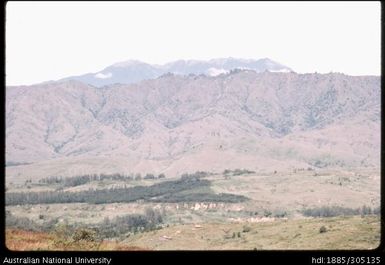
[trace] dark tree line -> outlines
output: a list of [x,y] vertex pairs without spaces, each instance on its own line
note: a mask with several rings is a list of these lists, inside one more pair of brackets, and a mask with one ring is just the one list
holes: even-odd
[[306,209],[302,211],[302,212],[304,216],[315,217],[330,217],[341,216],[362,215],[379,215],[380,213],[380,207],[374,208],[373,209],[370,207],[365,205],[360,208],[349,208],[337,206],[326,206]]
[[225,170],[224,170],[223,174],[226,175],[239,176],[237,175],[251,174],[256,172],[254,171],[253,171],[245,169],[239,169],[231,170],[227,169]]
[[191,201],[237,202],[245,200],[246,197],[228,194],[220,194],[218,195],[209,193],[196,195],[190,194],[178,194],[179,192],[210,186],[211,181],[195,177],[189,177],[173,181],[167,181],[148,186],[138,186],[126,188],[114,188],[97,190],[91,189],[84,191],[75,192],[61,191],[22,192],[14,193],[6,193],[6,205],[41,204],[68,203],[91,203],[96,204],[122,202],[130,202],[142,200],[145,201],[162,201],[166,202]]
[[[43,184],[56,185],[60,185],[63,187],[71,187],[78,186],[94,181],[112,180],[115,181],[124,181],[141,180],[142,178],[140,173],[133,174],[127,175],[117,173],[113,174],[89,174],[78,176],[68,177],[56,176],[52,176],[44,178],[39,180],[39,183]],[[157,179],[166,178],[165,174],[162,173],[157,176],[153,174],[149,173],[145,175],[144,179]]]

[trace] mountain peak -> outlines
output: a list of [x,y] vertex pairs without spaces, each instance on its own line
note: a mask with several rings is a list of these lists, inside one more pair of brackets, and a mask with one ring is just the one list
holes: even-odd
[[227,58],[219,58],[208,60],[178,60],[161,65],[150,64],[142,62],[138,60],[129,60],[116,63],[96,73],[91,73],[79,76],[66,78],[69,79],[75,79],[91,85],[99,87],[116,83],[129,84],[138,82],[147,79],[155,79],[167,73],[171,73],[181,75],[191,75],[189,74],[214,76],[229,72],[236,69],[243,69],[252,70],[258,72],[270,71],[273,72],[289,72],[293,70],[268,58],[258,59],[243,59],[231,57]]
[[110,66],[111,67],[127,67],[140,64],[147,64],[138,60],[131,59],[129,60],[118,62]]

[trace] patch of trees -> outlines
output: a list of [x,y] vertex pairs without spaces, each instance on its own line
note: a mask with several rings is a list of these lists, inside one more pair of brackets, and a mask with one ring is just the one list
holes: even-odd
[[198,179],[206,177],[210,175],[210,173],[203,171],[197,171],[194,173],[185,173],[181,175],[181,178],[182,180],[187,179]]
[[244,201],[247,197],[229,194],[221,194],[217,195],[213,194],[183,195],[177,193],[187,190],[193,190],[202,187],[210,186],[211,181],[194,177],[188,177],[173,181],[166,181],[149,186],[138,186],[126,188],[95,189],[91,189],[84,191],[73,192],[63,191],[20,192],[16,193],[6,193],[6,205],[42,204],[69,203],[88,203],[97,204],[123,202],[146,201],[162,201],[166,202],[189,201],[196,201],[235,202]]
[[88,197],[88,203],[102,203],[125,202],[130,202],[139,200],[143,200],[147,201],[154,197],[175,193],[200,187],[209,186],[210,184],[209,180],[191,179],[184,179],[186,180],[179,179],[181,180],[163,182],[159,183],[149,186],[139,186],[128,188],[123,188],[104,190],[99,190],[97,195]]
[[[124,174],[114,173],[116,174],[89,174],[77,176],[70,177],[52,176],[41,179],[39,181],[40,184],[56,185],[60,185],[62,187],[71,187],[83,185],[90,182],[95,181],[113,180],[114,181],[124,181],[141,180],[142,178],[140,173],[126,175]],[[157,177],[153,174],[149,173],[145,175],[144,179],[148,179],[165,178],[165,174],[159,174]]]
[[37,225],[36,224],[36,223],[29,219],[30,218],[22,217],[18,218],[13,215],[8,211],[6,211],[5,219],[7,228],[14,228],[28,230],[32,231],[36,230]]
[[143,214],[130,214],[116,217],[112,219],[106,218],[101,222],[96,224],[91,227],[88,225],[86,229],[83,224],[67,224],[59,223],[58,218],[54,218],[46,222],[39,224],[28,218],[24,217],[17,217],[12,215],[8,210],[6,214],[6,228],[22,229],[32,231],[39,231],[50,232],[55,231],[62,239],[65,238],[75,241],[86,239],[89,240],[92,235],[92,239],[99,238],[111,238],[120,236],[125,233],[132,232],[134,233],[144,231],[149,231],[159,229],[164,217],[160,211],[149,208],[147,208]]
[[105,238],[109,238],[118,237],[125,233],[132,232],[134,233],[144,231],[149,231],[153,230],[158,229],[163,222],[164,217],[160,212],[160,211],[149,208],[147,208],[144,214],[133,214],[121,216],[116,217],[112,219],[106,218],[102,222],[98,224],[96,228],[99,234]]
[[47,221],[42,224],[38,224],[32,220],[26,217],[17,217],[13,215],[10,211],[6,211],[5,219],[6,221],[6,227],[9,228],[13,228],[26,230],[33,231],[49,231],[53,229],[58,222],[58,219],[54,219]]
[[5,163],[5,166],[8,167],[14,166],[27,165],[31,164],[32,163],[22,162],[17,162],[9,161]]
[[302,211],[303,216],[314,217],[329,217],[342,216],[363,215],[361,216],[368,215],[380,215],[380,207],[374,208],[365,205],[359,208],[349,208],[337,206],[326,206],[306,209]]
[[154,174],[151,174],[147,173],[144,177],[144,179],[155,179],[155,178]]
[[249,174],[255,173],[257,172],[246,169],[239,169],[231,170],[227,169],[225,170],[224,170],[223,174],[228,176],[230,175],[235,176]]

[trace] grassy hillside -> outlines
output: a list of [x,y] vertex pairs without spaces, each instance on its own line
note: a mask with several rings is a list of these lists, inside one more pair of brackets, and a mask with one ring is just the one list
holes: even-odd
[[55,251],[59,250],[68,251],[99,251],[107,250],[126,251],[149,250],[146,248],[142,248],[131,246],[114,241],[106,241],[106,240],[97,242],[85,240],[73,241],[64,241],[55,234],[54,233],[36,232],[22,230],[10,229],[6,229],[6,247],[11,250],[25,251],[36,250],[51,250]]
[[[372,249],[377,247],[380,242],[380,218],[372,216],[363,218],[356,216],[351,217],[320,218],[296,220],[285,220],[255,223],[219,224],[179,225],[160,230],[135,235],[125,240],[129,246],[147,247],[151,249],[162,250],[174,249],[181,250],[275,250],[298,249],[296,250],[309,249],[325,250],[342,249]],[[320,231],[321,227],[325,227],[326,231],[321,233]]]
[[380,218],[376,216],[352,217],[314,218],[294,220],[277,220],[267,219],[263,222],[244,222],[228,224],[212,223],[177,225],[153,231],[135,234],[118,241],[98,240],[86,233],[76,233],[72,235],[63,236],[60,232],[44,233],[7,229],[6,234],[6,244],[9,249],[16,250],[122,250],[130,251],[135,250],[254,250],[295,249],[299,250],[306,249],[330,250],[337,249],[374,249],[380,244]]

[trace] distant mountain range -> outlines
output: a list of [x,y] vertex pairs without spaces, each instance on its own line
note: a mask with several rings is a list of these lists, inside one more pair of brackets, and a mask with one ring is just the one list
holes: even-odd
[[[147,172],[176,174],[198,170],[219,171],[226,169],[243,168],[255,170],[268,170],[298,167],[379,167],[380,163],[381,86],[379,76],[349,76],[337,73],[323,74],[297,74],[293,72],[261,72],[271,61],[244,61],[242,66],[265,65],[257,70],[237,70],[213,76],[205,75],[185,75],[194,69],[195,73],[213,68],[228,70],[235,66],[235,61],[226,59],[206,62],[182,61],[172,63],[163,67],[184,75],[168,74],[130,84],[116,84],[97,88],[85,81],[67,80],[29,86],[12,86],[6,88],[6,146],[7,176],[16,178],[20,176],[40,177],[50,175],[71,175],[83,173],[114,172]],[[154,66],[131,61],[112,66],[96,74],[118,78],[119,69],[125,82],[148,78]],[[290,69],[273,65],[270,70],[285,71]],[[124,79],[124,71],[132,73],[131,77]],[[90,76],[91,80],[106,80],[110,78],[98,78]],[[158,75],[167,70],[159,70]]]
[[231,58],[213,59],[208,61],[190,60],[180,60],[161,65],[153,65],[134,60],[131,60],[114,64],[96,73],[89,73],[78,76],[73,76],[62,79],[63,80],[77,80],[90,85],[98,87],[114,84],[116,83],[127,84],[135,83],[147,79],[152,79],[168,73],[172,73],[182,75],[186,75],[193,74],[197,75],[202,74],[212,76],[227,73],[232,70],[239,69],[249,69],[258,72],[270,71],[273,72],[288,72],[292,71],[290,68],[273,61],[267,58],[256,60],[237,59],[229,57]]

